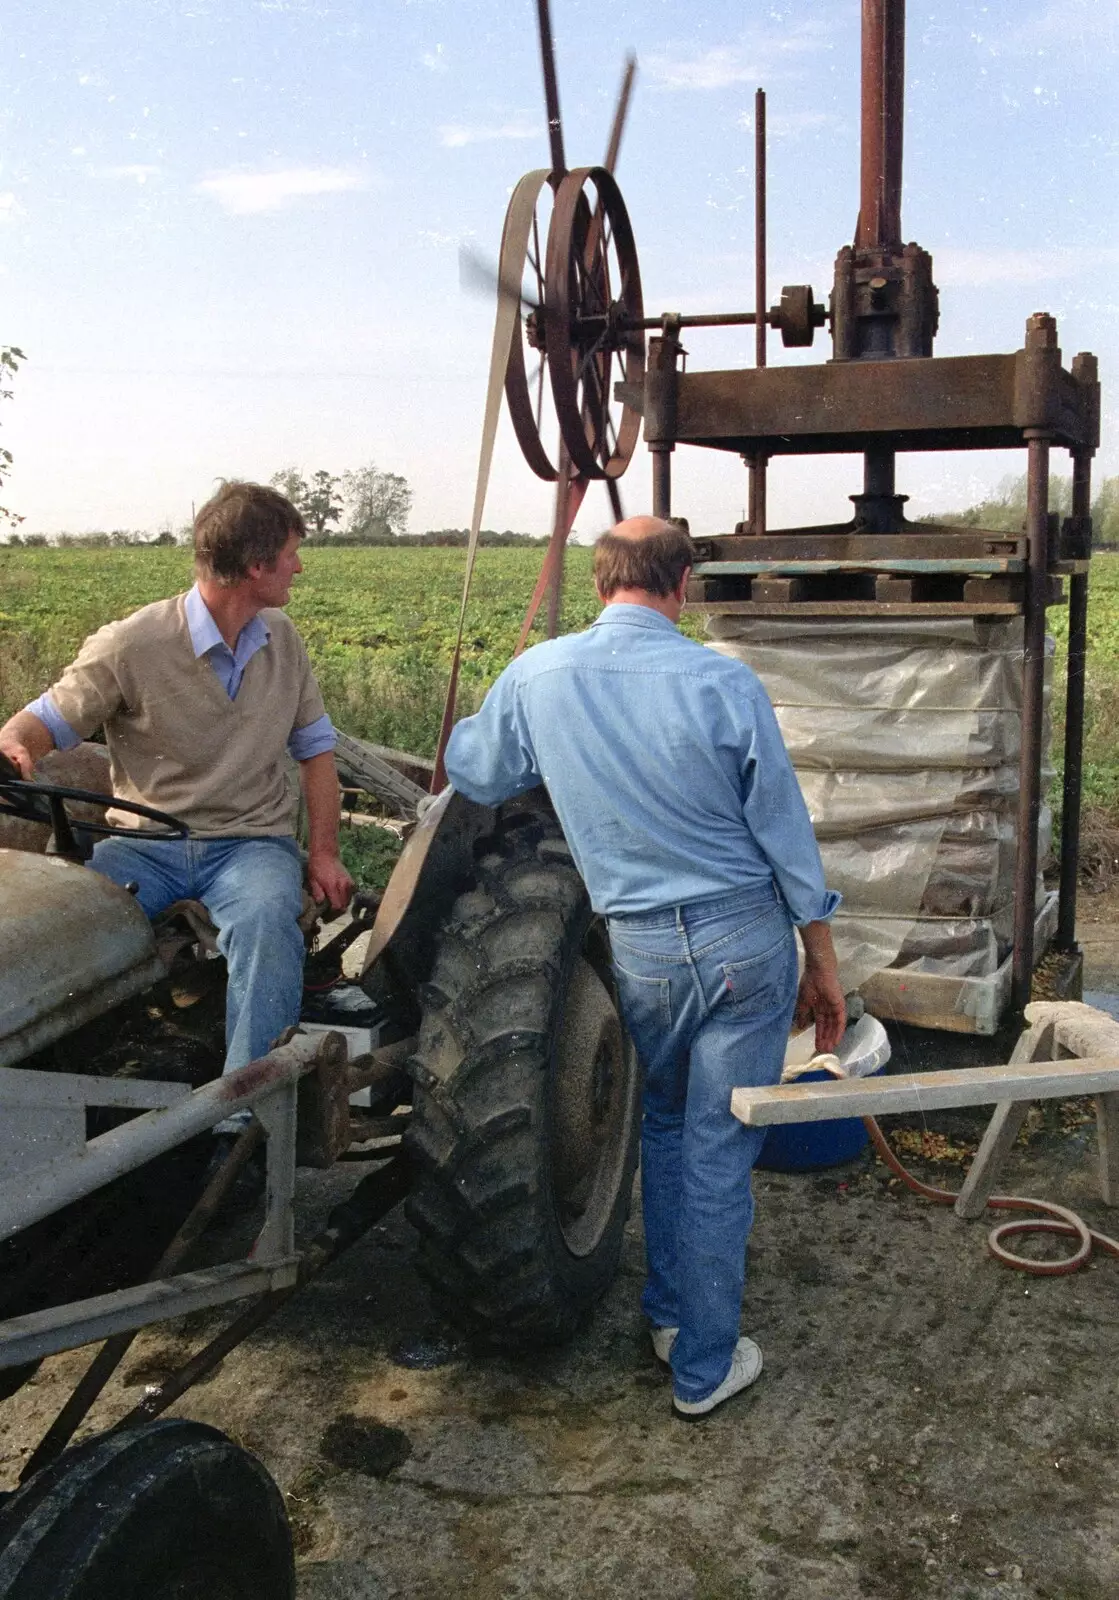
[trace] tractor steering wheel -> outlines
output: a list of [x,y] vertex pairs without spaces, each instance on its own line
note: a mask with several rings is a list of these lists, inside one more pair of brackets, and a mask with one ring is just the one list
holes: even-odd
[[[119,835],[133,839],[161,840],[188,837],[189,827],[181,819],[145,805],[95,791],[24,780],[15,764],[0,752],[0,812],[52,827],[54,847],[58,854],[82,859],[84,854],[74,837],[73,829],[100,836]],[[112,807],[145,818],[159,825],[153,828],[136,828],[108,823],[71,820],[66,808],[66,801],[80,802],[106,808]]]

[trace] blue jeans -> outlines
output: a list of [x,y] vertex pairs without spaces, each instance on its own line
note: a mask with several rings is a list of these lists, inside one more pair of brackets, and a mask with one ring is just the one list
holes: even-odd
[[680,1328],[672,1353],[675,1394],[686,1402],[707,1398],[727,1376],[739,1332],[747,1240],[753,1219],[751,1172],[766,1130],[748,1128],[731,1115],[732,1088],[775,1084],[780,1078],[797,989],[796,944],[789,915],[772,884],[652,912],[608,919],[621,1007],[644,1070],[642,1187],[648,1270],[642,1305],[652,1325]]
[[153,918],[178,899],[191,898],[203,902],[219,931],[218,945],[228,964],[225,1073],[264,1055],[281,1032],[299,1020],[305,945],[297,920],[302,908],[302,863],[295,841],[285,836],[130,841],[118,835],[96,844],[90,866],[118,884],[138,883],[137,901],[148,916]]

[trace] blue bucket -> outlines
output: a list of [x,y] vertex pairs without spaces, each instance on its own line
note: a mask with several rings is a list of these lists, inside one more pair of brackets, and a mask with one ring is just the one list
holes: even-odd
[[[767,1132],[756,1167],[781,1172],[819,1170],[857,1159],[867,1147],[868,1135],[861,1117],[772,1125]],[[884,1028],[877,1019],[866,1014],[847,1029],[835,1053],[850,1078],[882,1075],[891,1055]],[[811,1058],[813,1051],[811,1030],[792,1039],[785,1057],[787,1065],[798,1065]],[[798,1074],[795,1083],[827,1081],[832,1075],[822,1071]]]

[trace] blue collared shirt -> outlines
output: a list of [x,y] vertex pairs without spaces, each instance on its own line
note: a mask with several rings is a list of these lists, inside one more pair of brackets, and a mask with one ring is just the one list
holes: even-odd
[[[195,658],[206,655],[229,698],[235,701],[248,662],[257,651],[267,645],[272,635],[260,614],[251,618],[241,631],[232,650],[225,641],[196,584],[185,597],[184,610]],[[336,737],[329,715],[323,715],[305,727],[292,730],[287,742],[288,753],[298,762],[334,749]],[[69,749],[81,742],[81,737],[61,715],[48,692],[25,707],[45,724],[59,750]]]
[[490,690],[480,712],[455,726],[444,758],[451,783],[473,800],[492,805],[544,782],[596,911],[615,916],[658,909],[774,882],[796,925],[830,918],[841,899],[827,888],[812,825],[766,692],[752,669],[685,638],[668,618],[646,606],[611,603],[588,631],[537,645],[509,665]]

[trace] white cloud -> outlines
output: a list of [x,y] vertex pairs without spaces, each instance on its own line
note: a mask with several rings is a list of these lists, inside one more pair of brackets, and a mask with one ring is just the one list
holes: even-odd
[[[766,135],[777,140],[793,140],[806,133],[826,127],[835,127],[841,125],[841,119],[833,114],[821,111],[804,111],[766,116]],[[742,112],[737,124],[745,130],[752,130],[754,125],[753,111]]]
[[666,57],[654,57],[647,62],[647,70],[656,86],[669,89],[718,89],[742,82],[755,81],[762,73],[756,61],[746,61],[739,50],[723,47],[711,49],[687,60]]
[[758,83],[778,72],[784,59],[830,48],[827,25],[810,21],[792,29],[766,33],[756,29],[750,38],[700,51],[693,48],[674,46],[646,58],[642,67],[656,88],[672,90],[715,90],[746,82]]
[[157,165],[139,164],[129,164],[102,169],[101,176],[109,179],[133,181],[140,185],[144,185],[149,179],[158,176],[161,170]]
[[9,191],[0,193],[0,224],[14,221],[20,210],[15,194]]
[[436,230],[420,230],[417,235],[418,240],[426,246],[442,249],[452,246],[461,246],[465,240],[475,238],[475,230],[468,229],[457,233],[449,233]]
[[441,43],[436,45],[433,51],[424,52],[421,58],[422,65],[429,70],[436,73],[446,73],[448,69],[448,63],[444,53],[444,47]]
[[1032,285],[1072,278],[1080,274],[1091,264],[1119,264],[1119,247],[1085,250],[1066,248],[1039,251],[962,249],[948,246],[933,250],[934,278],[941,287],[985,287],[1002,284]]
[[1082,52],[1098,56],[1113,52],[1119,43],[1119,9],[1114,0],[1059,0],[1044,6],[1032,16],[1022,15],[1022,8],[1012,8],[1002,26],[992,26],[986,38],[974,35],[976,42],[986,44],[992,54],[1042,56],[1059,52],[1072,59]]
[[301,167],[265,172],[228,172],[203,179],[195,185],[197,191],[211,196],[229,213],[239,215],[255,214],[279,211],[297,200],[321,194],[352,191],[366,187],[367,181],[361,174],[350,169],[326,167]]
[[501,140],[517,140],[538,137],[543,130],[541,122],[520,119],[485,127],[457,125],[445,125],[439,128],[440,143],[447,148],[461,148],[471,144]]

